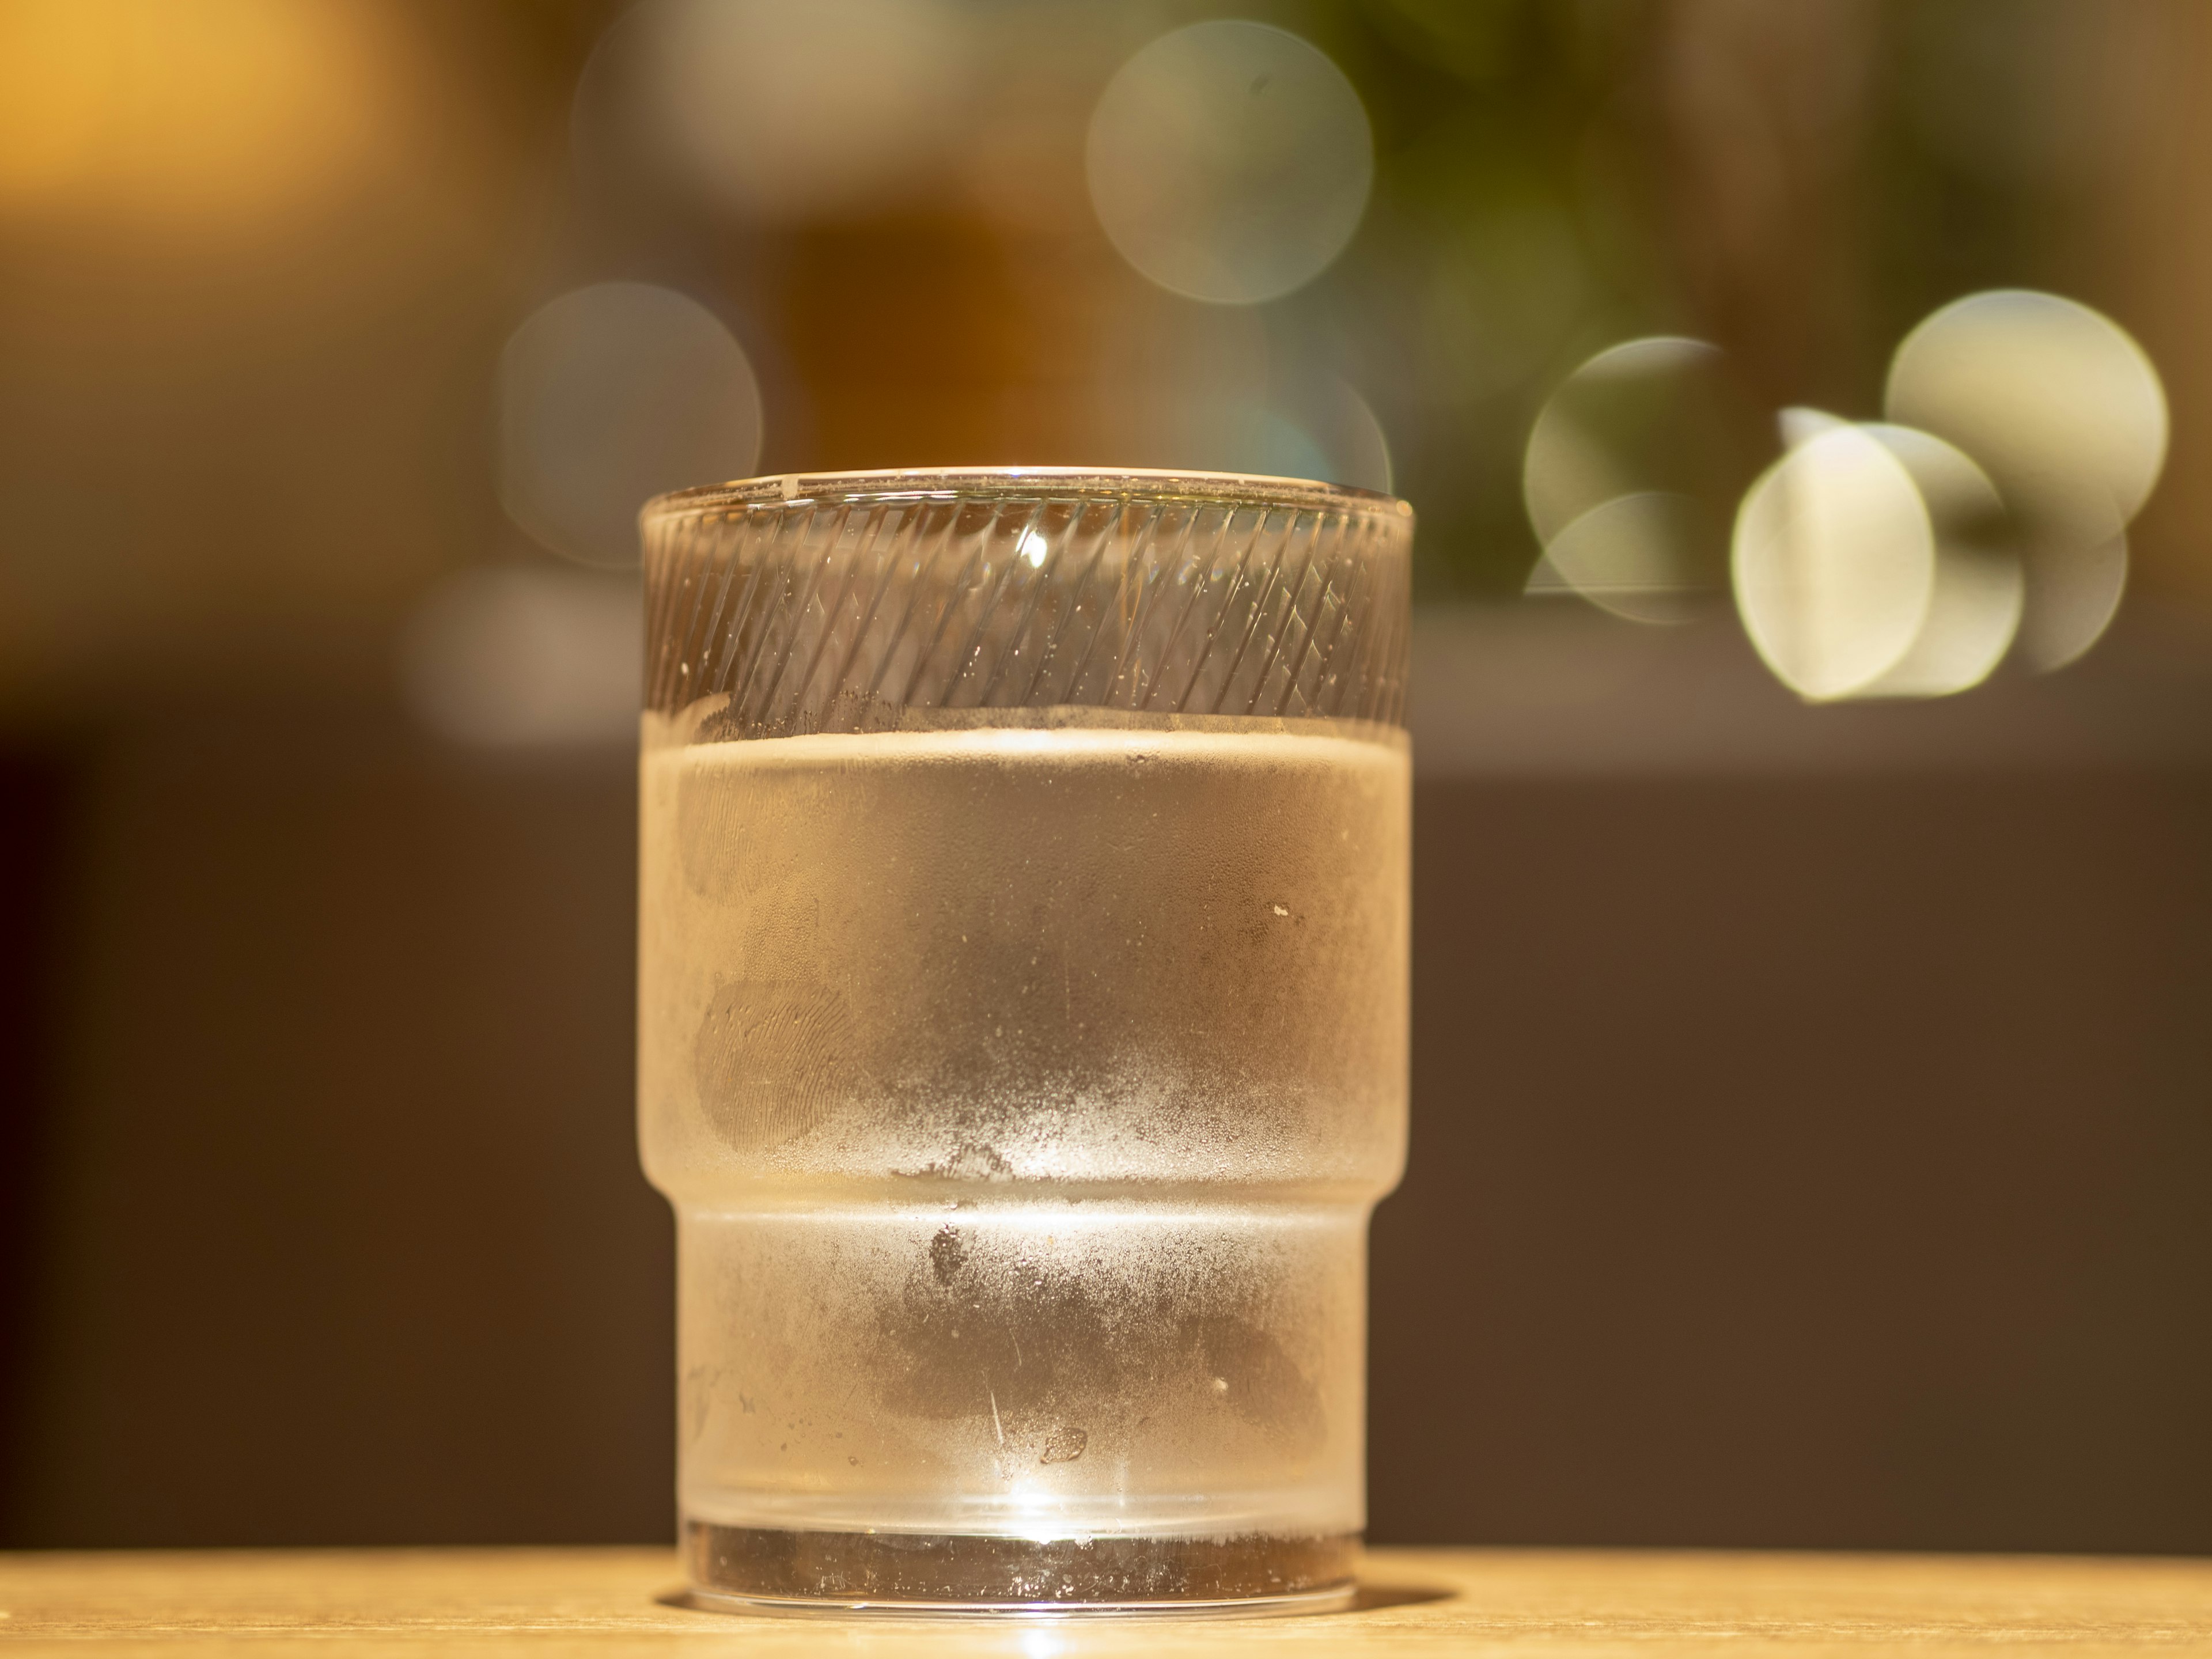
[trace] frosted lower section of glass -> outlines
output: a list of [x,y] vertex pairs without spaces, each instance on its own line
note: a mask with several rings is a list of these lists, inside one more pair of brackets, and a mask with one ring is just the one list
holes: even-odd
[[[1166,1597],[1204,1600],[1206,1562],[1273,1562],[1285,1594],[1312,1590],[1280,1563],[1337,1561],[1361,1523],[1365,1224],[1403,1164],[1409,769],[1402,736],[1390,728],[1220,717],[1151,723],[1069,709],[1025,729],[918,731],[687,743],[712,710],[689,724],[649,716],[643,770],[640,1115],[647,1170],[676,1205],[681,1233],[682,1504],[702,1560],[849,1559],[842,1538],[906,1536],[926,1561],[997,1562],[1005,1551],[972,1540],[1184,1540],[1159,1549],[1081,1545],[1072,1562],[1115,1560],[1111,1583],[1180,1583]],[[1081,1601],[1115,1592],[1062,1577],[1049,1549],[1012,1577]]]
[[683,1512],[720,1525],[831,1530],[902,1529],[1055,1539],[1105,1534],[1339,1534],[1361,1528],[1364,1213],[1185,1202],[1159,1200],[863,1206],[781,1214],[687,1215],[682,1232]]

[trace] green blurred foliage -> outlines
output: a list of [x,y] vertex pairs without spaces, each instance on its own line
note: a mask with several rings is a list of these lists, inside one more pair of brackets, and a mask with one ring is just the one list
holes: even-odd
[[[2078,0],[1820,0],[1826,28],[1797,50],[1816,58],[1833,36],[1856,55],[1831,76],[1832,149],[1814,122],[1793,150],[1756,126],[1736,131],[1684,64],[1696,54],[1760,44],[1756,8],[1698,0],[1336,0],[1267,12],[1329,50],[1362,92],[1377,137],[1376,192],[1358,239],[1320,283],[1271,307],[1271,329],[1323,347],[1376,410],[1392,441],[1398,489],[1421,507],[1421,589],[1427,597],[1516,593],[1540,552],[1522,504],[1522,449],[1544,398],[1580,363],[1610,343],[1657,332],[1714,339],[1764,425],[1730,441],[1772,446],[1771,412],[1802,402],[1859,419],[1876,416],[1889,349],[1921,315],[1964,291],[2055,282],[2068,223],[2095,187],[2105,140],[2072,54],[2088,15]],[[1746,248],[1717,231],[1731,204],[1709,202],[1715,153],[1723,165],[1767,167],[1786,210],[1752,227],[1768,246]],[[1761,94],[1756,57],[1726,66]]]

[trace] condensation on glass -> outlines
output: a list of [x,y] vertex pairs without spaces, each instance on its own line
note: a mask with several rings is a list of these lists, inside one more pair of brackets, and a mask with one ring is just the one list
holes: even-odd
[[679,1218],[680,1501],[690,1582],[701,1595],[801,1605],[1121,1609],[1314,1606],[1347,1595],[1363,1515],[1365,1231],[1370,1209],[1401,1173],[1406,1123],[1409,762],[1403,726],[1412,514],[1389,498],[1279,479],[1028,470],[780,477],[663,496],[645,512],[649,675],[642,764],[640,1114],[644,1164]]

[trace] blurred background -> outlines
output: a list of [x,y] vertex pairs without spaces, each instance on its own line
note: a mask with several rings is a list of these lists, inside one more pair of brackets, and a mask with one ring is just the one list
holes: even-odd
[[637,1171],[630,1124],[638,598],[631,513],[652,490],[758,471],[1006,462],[1242,468],[1395,489],[1419,508],[1413,1162],[1374,1232],[1371,1534],[1379,1540],[2212,1552],[2212,9],[2174,0],[1326,0],[1241,8],[1042,0],[0,0],[0,1543],[49,1546],[653,1540],[672,1534],[672,1224]]

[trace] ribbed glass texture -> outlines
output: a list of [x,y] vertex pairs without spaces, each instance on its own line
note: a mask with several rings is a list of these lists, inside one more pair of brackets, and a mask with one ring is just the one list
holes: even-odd
[[1365,492],[1234,476],[1030,471],[799,476],[684,492],[655,500],[642,514],[648,610],[648,707],[669,716],[714,697],[713,737],[727,739],[973,724],[958,711],[1082,707],[1144,717],[1218,715],[1403,723],[1412,512],[1402,503]]

